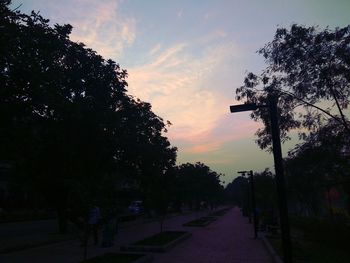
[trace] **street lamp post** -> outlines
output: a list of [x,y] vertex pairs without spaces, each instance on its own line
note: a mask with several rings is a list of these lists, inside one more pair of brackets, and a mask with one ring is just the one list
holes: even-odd
[[243,210],[243,216],[248,217],[248,222],[251,223],[252,221],[252,212],[251,195],[251,191],[248,183],[245,190],[246,190],[245,196],[245,200]]
[[243,175],[241,176],[245,176],[246,174],[249,176],[249,180],[251,196],[251,206],[253,213],[254,234],[254,236],[255,240],[257,238],[258,226],[258,220],[256,206],[255,193],[254,180],[253,171],[251,170],[249,171],[239,171],[237,172]]
[[253,103],[237,105],[230,106],[231,113],[255,110],[264,107],[268,107],[270,116],[271,124],[271,130],[273,149],[274,162],[275,166],[276,182],[278,198],[279,209],[282,240],[282,244],[284,259],[284,263],[292,263],[292,256],[290,234],[290,229],[288,217],[288,210],[287,203],[285,182],[280,137],[278,121],[278,117],[277,98],[273,96],[270,96],[268,105],[257,105]]

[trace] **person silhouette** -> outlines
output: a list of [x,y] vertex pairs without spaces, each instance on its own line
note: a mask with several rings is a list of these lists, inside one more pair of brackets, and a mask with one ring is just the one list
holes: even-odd
[[87,243],[91,233],[92,232],[93,234],[94,245],[98,245],[98,227],[101,217],[100,210],[98,206],[97,205],[93,205],[90,209],[89,211],[88,222],[87,235],[87,239],[86,241]]

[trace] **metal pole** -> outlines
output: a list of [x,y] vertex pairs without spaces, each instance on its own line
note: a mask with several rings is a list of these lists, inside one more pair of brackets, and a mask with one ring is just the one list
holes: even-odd
[[252,223],[252,205],[251,194],[251,190],[248,184],[247,185],[247,190],[248,208],[247,212],[248,210],[249,223]]
[[254,237],[256,240],[257,236],[258,228],[257,222],[258,223],[256,207],[255,197],[254,180],[253,176],[253,172],[252,170],[249,172],[250,178],[251,191],[252,201],[253,218],[254,224]]
[[334,216],[333,211],[331,198],[330,193],[331,187],[329,184],[327,187],[327,195],[328,199],[327,197],[328,200],[329,210],[332,222],[334,220]]
[[292,263],[292,256],[290,234],[290,229],[288,217],[288,212],[285,183],[283,163],[281,147],[279,128],[278,119],[277,97],[271,96],[269,99],[269,107],[271,122],[271,129],[273,148],[274,161],[275,165],[276,181],[277,190],[279,207],[282,240],[282,244],[284,259],[284,263]]

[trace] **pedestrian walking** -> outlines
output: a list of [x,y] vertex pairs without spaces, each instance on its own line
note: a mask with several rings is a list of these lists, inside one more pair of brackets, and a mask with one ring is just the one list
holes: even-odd
[[98,244],[98,229],[101,218],[100,208],[96,205],[95,205],[90,208],[88,218],[87,230],[86,243],[88,243],[89,238],[92,232],[94,242],[94,246]]
[[105,218],[102,233],[102,242],[101,246],[104,247],[108,247],[113,246],[114,242],[114,238],[117,233],[117,221],[116,214],[112,212],[109,212]]

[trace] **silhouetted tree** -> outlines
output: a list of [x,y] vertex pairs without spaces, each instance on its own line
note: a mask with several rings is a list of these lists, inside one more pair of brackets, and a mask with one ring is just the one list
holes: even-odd
[[[333,119],[350,134],[349,126],[343,111],[349,105],[350,87],[350,77],[349,73],[350,67],[350,51],[349,47],[350,37],[350,26],[331,30],[327,28],[321,31],[316,27],[306,27],[294,24],[290,29],[278,28],[275,35],[274,39],[257,52],[264,56],[267,66],[260,75],[249,73],[244,80],[244,85],[236,90],[237,100],[245,100],[250,103],[267,104],[269,96],[277,96],[280,110],[280,128],[282,140],[288,139],[288,131],[297,128],[305,128],[312,131],[316,130],[329,119]],[[271,143],[268,112],[266,108],[260,108],[252,113],[251,117],[256,121],[261,120],[265,123],[265,127],[260,129],[256,132],[258,145],[263,149],[268,147]],[[324,107],[319,105],[323,102],[329,102]],[[305,133],[300,133],[301,137],[305,137]]]
[[150,104],[139,101],[126,94],[127,80],[127,72],[112,60],[105,60],[94,51],[86,47],[81,43],[72,42],[69,38],[72,29],[71,25],[49,25],[48,20],[33,12],[29,15],[22,14],[17,10],[11,11],[8,6],[11,1],[1,1],[0,6],[0,116],[2,123],[0,130],[0,160],[11,163],[16,177],[33,192],[44,196],[50,206],[56,209],[60,219],[60,229],[64,230],[68,211],[80,209],[80,214],[85,212],[88,206],[94,200],[113,196],[113,190],[119,171],[130,171],[130,175],[135,174],[138,181],[152,174],[161,174],[175,163],[176,151],[163,134],[166,130],[166,125],[163,120],[152,112]]
[[223,192],[223,188],[219,181],[220,174],[213,171],[207,166],[202,163],[198,162],[194,164],[189,163],[183,164],[177,167],[178,178],[180,187],[178,194],[179,194],[184,202],[190,205],[191,208],[199,209],[200,202],[203,201],[210,205],[214,205],[221,199]]
[[[263,219],[271,221],[271,219],[277,206],[276,202],[277,200],[277,195],[276,191],[275,180],[271,172],[267,169],[262,172],[258,172],[254,173],[254,187],[256,204],[256,208],[258,208]],[[251,186],[249,180],[249,178],[245,177],[239,176],[226,186],[225,191],[229,198],[241,207],[243,211],[243,215],[248,215],[251,208]]]
[[327,124],[317,131],[311,133],[306,138],[305,142],[296,146],[294,150],[290,151],[286,163],[289,187],[292,196],[296,200],[299,207],[299,213],[319,215],[322,208],[325,193],[328,187],[335,186],[343,187],[347,194],[350,194],[348,186],[350,175],[348,169],[349,163],[348,156],[343,153],[349,149],[349,138],[343,126],[339,126],[335,120],[330,120]]
[[277,201],[277,194],[274,176],[269,169],[265,169],[264,171],[260,172],[254,173],[254,187],[256,203],[256,206],[259,212],[259,216],[263,223],[271,224],[275,223],[278,208]]
[[225,192],[227,197],[230,201],[239,206],[242,210],[244,216],[248,216],[250,209],[250,204],[249,187],[248,179],[242,176],[238,176],[230,183],[225,187]]
[[163,133],[167,131],[167,126],[171,125],[170,122],[164,123],[163,119],[152,112],[150,104],[137,100],[124,106],[123,110],[120,112],[121,116],[120,131],[120,137],[119,137],[121,148],[123,152],[122,158],[123,164],[127,167],[129,171],[134,171],[135,176],[140,179],[145,188],[149,177],[161,175],[165,174],[167,170],[175,166],[177,147],[171,147],[170,143]]

